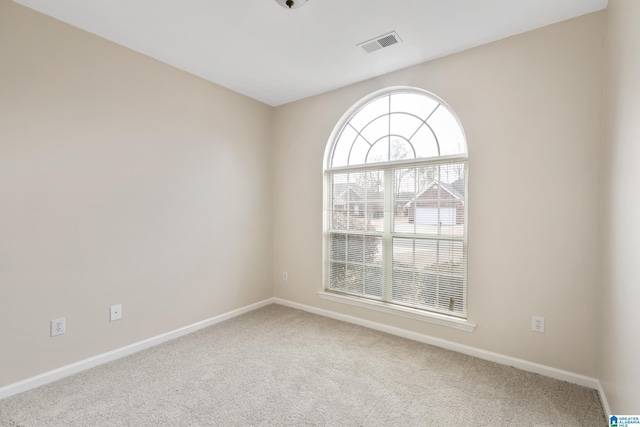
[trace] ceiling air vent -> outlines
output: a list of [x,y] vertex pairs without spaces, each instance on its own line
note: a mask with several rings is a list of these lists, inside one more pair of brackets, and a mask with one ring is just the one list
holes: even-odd
[[358,44],[365,52],[369,53],[398,43],[402,41],[395,32],[391,32],[386,34],[379,36],[371,40]]

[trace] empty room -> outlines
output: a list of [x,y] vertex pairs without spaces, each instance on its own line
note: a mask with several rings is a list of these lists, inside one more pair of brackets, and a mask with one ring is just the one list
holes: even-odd
[[0,426],[315,425],[337,426],[532,425],[592,426],[640,424],[640,323],[636,305],[640,302],[640,203],[632,197],[640,176],[640,3],[635,0],[383,0],[109,1],[62,0],[0,0],[0,411]]

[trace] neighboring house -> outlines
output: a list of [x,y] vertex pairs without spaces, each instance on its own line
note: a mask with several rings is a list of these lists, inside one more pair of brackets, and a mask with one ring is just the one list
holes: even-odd
[[355,184],[340,184],[336,183],[334,186],[334,192],[333,207],[334,211],[341,211],[345,212],[347,211],[354,215],[359,215],[364,213],[365,209],[365,203],[362,188]]
[[426,188],[417,194],[414,198],[404,205],[405,210],[408,216],[408,222],[420,225],[456,225],[464,223],[465,208],[464,203],[464,181],[460,179],[450,184],[444,182],[436,181],[431,182]]
[[368,218],[370,219],[375,217],[382,216],[384,208],[384,201],[382,192],[368,192],[359,185],[351,183],[336,183],[334,186],[333,211],[337,211],[348,212],[352,215],[357,216],[365,216],[365,212],[368,212]]

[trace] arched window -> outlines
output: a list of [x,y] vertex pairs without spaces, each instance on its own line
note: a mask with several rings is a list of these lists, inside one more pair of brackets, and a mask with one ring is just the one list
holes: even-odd
[[467,214],[467,147],[464,132],[454,112],[444,101],[429,92],[414,88],[389,88],[366,97],[350,109],[335,128],[328,142],[325,154],[325,221],[324,286],[326,292],[350,297],[379,306],[401,307],[422,310],[466,318]]

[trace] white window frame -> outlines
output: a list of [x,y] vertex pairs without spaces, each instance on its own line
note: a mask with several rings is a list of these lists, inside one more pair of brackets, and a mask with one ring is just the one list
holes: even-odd
[[[390,247],[394,234],[391,229],[391,206],[393,194],[391,182],[392,171],[400,167],[425,166],[444,164],[454,162],[464,163],[466,176],[468,176],[468,152],[465,139],[464,153],[460,154],[425,158],[400,160],[387,162],[349,166],[331,167],[334,148],[343,129],[358,112],[367,105],[378,98],[397,93],[420,94],[430,98],[446,108],[455,117],[464,136],[463,129],[454,111],[441,99],[428,91],[411,87],[389,87],[373,93],[362,99],[351,107],[342,117],[332,132],[326,146],[323,167],[324,174],[323,209],[323,290],[318,292],[320,298],[386,313],[471,332],[476,326],[468,321],[467,286],[466,267],[468,263],[467,254],[467,242],[468,192],[466,186],[464,197],[464,217],[465,231],[462,240],[465,254],[464,301],[464,316],[449,314],[423,308],[418,308],[389,302],[391,268]],[[333,175],[342,172],[379,171],[383,169],[385,177],[385,206],[384,231],[382,235],[382,244],[387,255],[383,256],[383,270],[388,277],[382,281],[387,285],[382,291],[386,295],[380,300],[344,293],[330,289],[330,249],[332,206],[331,184]],[[464,185],[469,183],[467,178]]]

